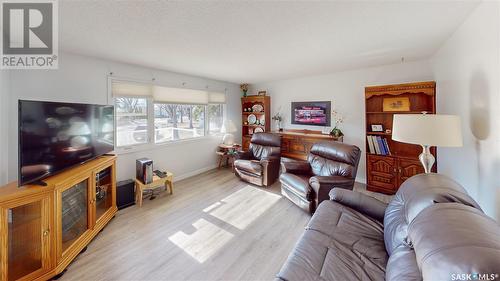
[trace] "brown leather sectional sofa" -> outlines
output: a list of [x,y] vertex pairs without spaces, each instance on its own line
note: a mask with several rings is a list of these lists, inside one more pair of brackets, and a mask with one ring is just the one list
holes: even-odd
[[334,188],[330,193],[330,199],[321,203],[307,226],[305,231],[277,276],[278,280],[392,280],[396,281],[417,280],[500,280],[500,225],[492,219],[485,215],[479,206],[466,192],[461,186],[449,178],[438,174],[421,174],[408,179],[402,186],[388,205],[364,194],[344,189]]

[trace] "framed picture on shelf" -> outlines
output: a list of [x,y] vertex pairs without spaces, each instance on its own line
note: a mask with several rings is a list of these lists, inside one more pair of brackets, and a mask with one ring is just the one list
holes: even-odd
[[372,124],[371,127],[371,131],[374,132],[384,132],[384,129],[382,124]]
[[410,111],[410,102],[409,97],[397,97],[393,98],[384,98],[383,101],[383,111],[385,112],[389,111],[400,112]]

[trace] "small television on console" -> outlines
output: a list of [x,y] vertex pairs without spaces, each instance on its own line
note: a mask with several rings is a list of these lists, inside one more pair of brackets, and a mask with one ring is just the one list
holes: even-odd
[[114,106],[102,105],[21,100],[19,100],[19,129],[18,133],[19,143],[19,172],[18,182],[20,186],[32,183],[41,183],[44,178],[79,164],[93,159],[114,150]]
[[302,125],[326,126],[330,126],[331,118],[331,101],[315,101],[313,102],[292,102],[291,111],[291,124]]

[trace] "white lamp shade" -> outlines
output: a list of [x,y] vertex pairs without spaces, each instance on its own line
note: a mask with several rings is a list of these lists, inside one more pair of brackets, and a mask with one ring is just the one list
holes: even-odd
[[455,115],[417,114],[395,114],[393,119],[392,138],[393,140],[401,142],[422,145],[448,147],[459,147],[463,146],[461,127],[460,117]]
[[221,130],[221,133],[232,133],[237,132],[237,129],[233,121],[231,120],[224,120]]

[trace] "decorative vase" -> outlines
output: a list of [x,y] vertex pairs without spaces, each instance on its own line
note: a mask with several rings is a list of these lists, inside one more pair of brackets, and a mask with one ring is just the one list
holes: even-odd
[[279,120],[275,120],[276,124],[276,126],[279,132],[283,131],[283,128],[281,128],[281,121]]
[[243,93],[243,97],[247,97],[247,91],[244,90]]

